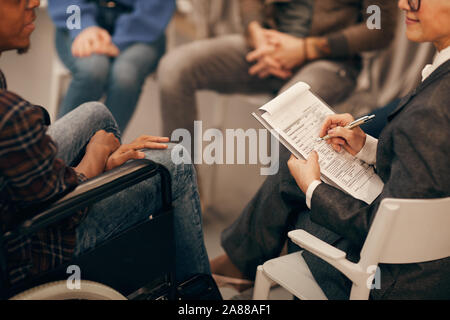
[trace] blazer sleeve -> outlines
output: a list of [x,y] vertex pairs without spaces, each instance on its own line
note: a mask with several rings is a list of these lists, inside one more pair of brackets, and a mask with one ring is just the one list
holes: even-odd
[[450,113],[445,105],[447,99],[439,99],[440,101],[429,103],[427,107],[415,106],[404,111],[401,116],[405,117],[394,130],[392,137],[393,141],[394,157],[387,173],[388,178],[380,196],[370,205],[358,200],[343,192],[326,184],[319,185],[313,193],[311,205],[311,220],[333,231],[356,244],[362,246],[367,236],[371,224],[382,199],[387,198],[440,198],[450,196],[450,169],[448,165],[450,154],[448,139],[448,129],[450,125]]

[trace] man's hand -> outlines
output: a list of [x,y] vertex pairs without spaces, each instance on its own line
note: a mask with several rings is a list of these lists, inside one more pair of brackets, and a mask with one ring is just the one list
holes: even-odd
[[100,130],[93,136],[87,146],[85,155],[79,165],[74,169],[78,172],[82,173],[89,179],[95,177],[104,172],[107,161],[111,154],[115,152],[120,146],[120,143],[113,133],[108,133],[104,130]]
[[120,53],[118,48],[113,44],[112,39],[110,35],[106,30],[99,27],[94,26],[85,29],[76,37],[72,45],[72,53],[74,57],[82,58],[91,56],[93,54],[108,55],[106,56],[115,57]]
[[129,144],[120,146],[109,158],[106,164],[105,171],[108,171],[120,166],[126,162],[130,160],[137,159],[141,159],[145,158],[145,153],[139,150],[146,149],[167,149],[169,145],[163,144],[169,142],[169,138],[164,137],[160,137],[148,136],[144,135]]
[[90,140],[86,148],[86,153],[91,153],[95,154],[97,153],[110,155],[117,150],[120,146],[120,142],[117,138],[113,133],[109,133],[104,130],[99,130]]
[[169,146],[163,143],[167,143],[171,140],[167,137],[151,136],[147,135],[143,135],[133,141],[132,144],[141,145],[145,146],[142,148],[151,149],[165,149]]
[[273,30],[265,29],[259,26],[259,24],[249,25],[250,42],[254,45],[254,50],[247,55],[247,61],[256,63],[249,69],[249,75],[257,75],[263,79],[271,75],[286,80],[292,76],[292,70],[303,65],[306,61],[306,45],[304,39],[298,38]]
[[327,117],[319,133],[320,137],[323,137],[328,134],[332,138],[327,140],[327,143],[331,145],[336,152],[340,152],[343,148],[352,155],[354,156],[359,153],[362,148],[364,147],[366,139],[366,135],[362,129],[358,127],[350,130],[350,129],[343,128],[355,120],[351,114],[339,114],[337,115],[332,115]]
[[252,66],[249,70],[249,74],[253,76],[257,75],[259,78],[264,79],[271,75],[279,78],[285,80],[292,76],[292,72],[289,70],[283,69],[280,63],[269,55],[264,54],[264,52],[252,52],[261,56],[258,58],[248,58],[249,62],[257,61],[255,65]]
[[248,27],[248,43],[251,48],[255,50],[259,49],[270,46],[267,38],[265,35],[264,30],[267,30],[261,26],[258,22],[251,22]]
[[270,56],[276,49],[274,45],[270,43],[265,31],[267,31],[256,22],[252,22],[249,26],[248,35],[249,33],[249,44],[254,50],[249,53],[246,58],[248,62],[253,62],[256,64],[249,69],[249,75],[258,75],[262,79],[266,78],[270,75],[273,75],[283,79],[286,79],[292,75],[288,70],[282,70],[280,63],[271,57]]
[[310,154],[307,160],[300,160],[292,155],[288,162],[288,166],[291,174],[294,178],[297,184],[302,191],[306,194],[308,188],[311,183],[316,180],[320,180],[320,171],[319,158],[317,152],[313,150]]
[[306,45],[304,39],[295,37],[275,30],[265,30],[264,33],[270,44],[274,45],[276,49],[270,55],[271,59],[272,58],[280,64],[282,69],[287,70],[292,70],[303,65],[306,61]]

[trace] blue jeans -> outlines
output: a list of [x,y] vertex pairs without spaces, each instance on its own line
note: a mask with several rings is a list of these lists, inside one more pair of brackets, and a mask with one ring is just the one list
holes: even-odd
[[165,35],[152,44],[136,43],[122,51],[118,57],[112,58],[102,55],[94,55],[84,58],[77,58],[73,56],[71,50],[72,40],[68,32],[59,28],[56,32],[56,46],[58,54],[63,63],[71,72],[73,78],[59,110],[59,117],[63,116],[81,104],[92,101],[99,101],[106,93],[106,99],[105,103],[117,121],[120,129],[123,133],[136,108],[146,78],[156,69],[159,60],[165,51]]
[[[184,281],[196,274],[210,274],[209,260],[204,243],[202,227],[202,218],[195,172],[192,165],[175,165],[171,160],[171,145],[169,150],[151,150],[145,151],[147,158],[164,165],[171,172],[174,213],[174,228],[176,251],[176,279],[178,283]],[[77,256],[99,245],[103,242],[116,236],[137,223],[147,220],[150,214],[161,209],[160,178],[156,176],[95,204],[90,208],[86,217],[77,228],[75,255]],[[58,157],[64,160],[68,165],[76,166],[83,156],[85,147],[94,133],[101,129],[114,133],[119,137],[119,131],[112,115],[102,104],[93,102],[82,105],[53,124],[49,129],[49,134],[56,142],[58,146]]]

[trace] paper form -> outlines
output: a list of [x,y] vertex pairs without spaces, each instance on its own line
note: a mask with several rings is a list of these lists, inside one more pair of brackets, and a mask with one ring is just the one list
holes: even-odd
[[299,152],[302,157],[306,159],[312,150],[316,150],[318,154],[322,177],[325,182],[330,184],[369,204],[373,202],[382,191],[384,184],[371,166],[356,158],[345,151],[338,153],[324,141],[317,142],[322,124],[327,116],[335,113],[324,103],[309,91],[309,86],[300,82],[281,95],[287,95],[279,99],[275,99],[259,109],[266,112],[261,116],[280,135]]

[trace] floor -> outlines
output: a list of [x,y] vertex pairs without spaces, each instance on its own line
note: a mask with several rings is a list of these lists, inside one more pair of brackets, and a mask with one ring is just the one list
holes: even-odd
[[[224,253],[224,251],[220,244],[220,235],[223,229],[227,227],[232,222],[218,215],[206,212],[203,221],[205,244],[210,260]],[[241,293],[231,288],[219,288],[223,298],[226,300],[251,300],[252,298],[253,289],[252,288]],[[273,287],[270,293],[270,299],[277,300],[292,300],[292,295],[281,287]]]

